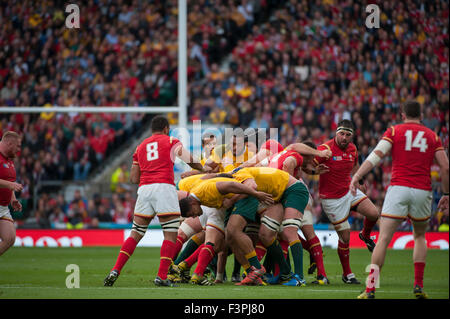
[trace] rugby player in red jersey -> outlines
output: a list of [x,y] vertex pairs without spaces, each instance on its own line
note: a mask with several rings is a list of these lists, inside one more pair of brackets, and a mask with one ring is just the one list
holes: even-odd
[[403,123],[388,128],[376,147],[354,175],[351,184],[351,191],[355,194],[358,181],[378,164],[383,157],[390,153],[392,157],[392,178],[383,203],[380,221],[380,231],[378,241],[371,258],[371,268],[366,285],[366,290],[357,298],[362,299],[375,299],[375,283],[385,260],[387,247],[400,223],[409,217],[412,222],[414,241],[413,259],[415,272],[415,279],[413,292],[418,299],[428,298],[423,289],[423,280],[427,249],[425,236],[426,230],[431,213],[432,198],[431,177],[431,166],[435,160],[440,167],[442,189],[444,193],[437,207],[448,211],[449,173],[449,161],[440,139],[433,131],[421,124],[421,105],[415,101],[407,101],[403,106],[402,113]]
[[[174,258],[178,230],[180,225],[180,218],[181,212],[174,180],[174,165],[175,157],[179,157],[195,170],[204,171],[200,161],[194,161],[190,152],[186,150],[178,139],[169,136],[170,127],[167,118],[160,116],[155,116],[151,123],[152,135],[140,144],[133,155],[133,163],[131,168],[130,179],[132,183],[139,184],[138,195],[134,211],[133,224],[130,235],[125,241],[120,250],[116,263],[104,281],[104,286],[112,286],[117,279],[123,267],[133,253],[138,243],[145,234],[148,226],[154,216],[158,216],[163,232],[164,238],[160,253],[160,264],[158,273],[154,283],[159,286],[171,286],[172,284],[167,278],[168,270]],[[197,210],[189,212],[195,214]]]
[[349,213],[351,209],[356,211],[364,216],[363,230],[359,234],[360,239],[364,241],[368,247],[369,251],[373,251],[375,244],[371,238],[370,234],[378,219],[379,213],[376,207],[366,195],[358,188],[355,194],[350,193],[350,184],[352,175],[358,168],[358,156],[356,147],[352,142],[354,134],[354,128],[352,122],[348,120],[342,120],[338,125],[335,137],[318,147],[319,150],[329,149],[333,155],[328,159],[316,157],[316,163],[323,163],[329,167],[329,171],[320,175],[319,182],[319,195],[323,209],[329,219],[333,225],[339,237],[338,244],[338,254],[343,270],[342,281],[347,284],[360,284],[351,270],[350,263],[349,243],[350,239],[350,225],[348,222]]
[[8,206],[9,204],[14,211],[22,211],[22,206],[18,200],[16,199],[15,192],[23,189],[22,185],[16,182],[16,173],[13,160],[21,148],[21,140],[20,135],[12,131],[8,131],[4,133],[0,143],[0,256],[10,248],[15,243],[16,230]]

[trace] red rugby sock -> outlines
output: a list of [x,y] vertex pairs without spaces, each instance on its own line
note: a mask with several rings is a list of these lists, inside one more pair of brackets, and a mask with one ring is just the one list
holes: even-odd
[[120,250],[118,257],[114,266],[111,270],[116,270],[120,273],[122,269],[126,263],[133,253],[138,243],[134,238],[130,237],[128,237],[123,244]]
[[349,257],[350,257],[349,244],[346,244],[342,243],[339,239],[338,244],[338,255],[343,269],[343,273],[345,277],[346,276],[351,273],[352,273],[350,266]]
[[160,264],[158,272],[158,276],[163,280],[167,279],[168,270],[172,262],[174,257],[176,244],[171,241],[167,240],[164,240],[161,247],[160,254]]
[[419,285],[422,289],[423,287],[423,279],[424,275],[425,263],[423,262],[416,262],[414,263],[414,267],[415,277],[414,286]]

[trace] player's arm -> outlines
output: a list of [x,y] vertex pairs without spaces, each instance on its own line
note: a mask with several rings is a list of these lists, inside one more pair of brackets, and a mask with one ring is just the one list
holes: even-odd
[[12,193],[11,200],[10,204],[11,204],[13,211],[18,212],[20,212],[22,210],[22,206],[20,202],[17,199],[15,195],[15,194],[14,190]]
[[233,182],[217,182],[216,185],[218,191],[223,195],[231,193],[238,194],[244,194],[255,197],[262,202],[268,205],[273,204],[273,199],[271,195],[263,192],[260,192],[246,185],[237,182]]
[[435,160],[440,167],[441,183],[443,194],[438,204],[438,208],[445,212],[445,210],[448,214],[449,206],[449,161],[445,151],[442,149],[435,152]]
[[202,173],[206,171],[205,170],[198,159],[195,159],[191,153],[180,144],[175,148],[175,150],[174,151],[177,157],[178,157],[192,168]]
[[130,170],[130,182],[134,184],[139,184],[140,180],[140,168],[138,164],[137,163],[133,163]]
[[255,155],[247,161],[240,165],[240,167],[244,168],[245,167],[252,167],[256,166],[267,158],[269,158],[272,154],[270,150],[265,148],[263,149],[262,149]]
[[294,143],[289,145],[286,149],[287,150],[291,150],[295,151],[300,154],[306,156],[310,155],[312,156],[319,157],[327,159],[331,157],[332,153],[329,149],[319,150],[313,148],[305,144],[301,143]]
[[15,182],[11,182],[6,180],[0,179],[0,188],[6,188],[12,190],[13,192],[16,191],[20,191],[23,189],[23,185],[20,184]]
[[356,189],[360,179],[363,177],[375,167],[379,164],[379,163],[390,151],[393,145],[388,141],[384,139],[381,139],[373,151],[369,155],[359,168],[354,172],[350,187],[352,194],[356,194]]
[[[248,196],[249,195],[243,194],[236,194],[229,198],[225,198],[223,202],[224,207],[228,208],[232,206],[238,201]],[[254,179],[253,178],[249,178],[244,181],[241,183],[255,190],[257,190],[257,185]]]

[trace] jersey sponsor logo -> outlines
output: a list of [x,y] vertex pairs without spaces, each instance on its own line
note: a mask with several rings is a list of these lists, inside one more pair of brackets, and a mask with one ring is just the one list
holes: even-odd
[[9,169],[9,167],[7,163],[3,163],[3,167],[7,169]]
[[342,156],[333,156],[333,160],[336,161],[342,161],[343,160]]

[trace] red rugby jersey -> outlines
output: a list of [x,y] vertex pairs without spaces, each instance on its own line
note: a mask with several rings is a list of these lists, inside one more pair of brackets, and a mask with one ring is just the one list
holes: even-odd
[[269,167],[276,168],[283,170],[283,164],[286,159],[291,156],[295,158],[297,162],[297,164],[294,170],[294,177],[297,176],[298,172],[300,168],[303,163],[303,158],[298,152],[291,150],[284,150],[274,155],[272,155],[269,159]]
[[174,162],[176,157],[174,153],[175,147],[177,144],[181,143],[178,139],[162,134],[154,134],[146,139],[137,147],[135,152],[133,155],[133,165],[139,165],[140,169],[140,182],[139,186],[155,183],[165,183],[174,185]]
[[393,126],[387,129],[382,138],[388,141],[392,144],[391,154],[392,158],[392,175],[390,185],[406,186],[424,190],[431,190],[431,169],[436,151],[443,150],[442,142],[438,136],[433,131],[421,124],[415,123],[404,123]]
[[319,194],[321,198],[340,198],[348,193],[351,180],[351,172],[353,168],[358,162],[358,155],[356,146],[352,143],[349,144],[345,150],[340,149],[334,138],[316,148],[319,150],[323,150],[328,149],[332,151],[332,155],[327,161],[325,158],[317,157],[315,159],[316,163],[323,163],[329,167],[329,172],[320,175],[319,182]]
[[[16,173],[13,160],[10,159],[5,157],[1,152],[0,155],[0,179],[12,182],[16,182]],[[12,190],[5,188],[0,188],[0,206],[7,206],[10,204],[12,196]]]

